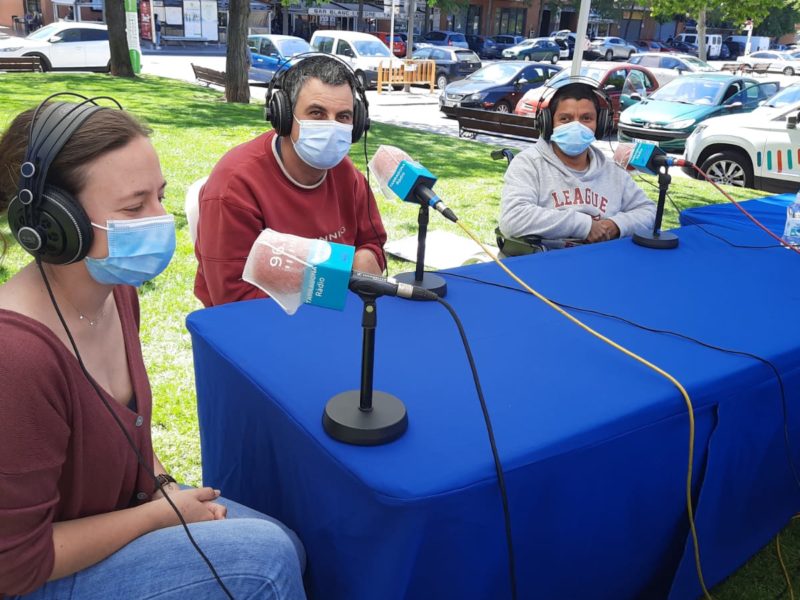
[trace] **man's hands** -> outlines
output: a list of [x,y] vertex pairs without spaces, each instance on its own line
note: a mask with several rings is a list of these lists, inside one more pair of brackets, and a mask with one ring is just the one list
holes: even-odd
[[380,276],[382,273],[377,260],[373,252],[368,249],[360,249],[355,252],[353,264],[353,270],[364,272],[371,274]]
[[618,238],[620,234],[620,230],[614,221],[610,219],[601,219],[599,220],[593,220],[590,231],[586,239],[587,242],[592,243],[610,240],[613,239]]

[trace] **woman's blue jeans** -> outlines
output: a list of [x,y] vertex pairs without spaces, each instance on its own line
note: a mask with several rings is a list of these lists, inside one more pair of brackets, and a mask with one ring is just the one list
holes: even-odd
[[[49,582],[37,591],[22,597],[26,600],[107,600],[111,598],[144,600],[225,599],[225,595],[208,567],[191,544],[182,526],[175,526],[151,532],[133,541],[101,562],[70,576]],[[230,500],[219,497],[216,501],[227,506],[227,518],[223,520],[193,523],[189,528],[195,540],[214,566],[226,586],[236,600],[259,599],[305,599],[301,575],[306,561],[304,548],[295,534],[278,521]]]

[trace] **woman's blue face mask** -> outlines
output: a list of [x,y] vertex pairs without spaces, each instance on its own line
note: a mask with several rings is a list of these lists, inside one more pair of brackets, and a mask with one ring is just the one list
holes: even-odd
[[168,265],[174,253],[176,242],[174,216],[170,214],[162,216],[127,220],[108,220],[106,227],[92,223],[92,226],[107,231],[109,253],[107,257],[98,259],[87,257],[83,259],[90,274],[98,283],[109,285],[129,285],[137,287],[159,275]]
[[584,152],[595,140],[595,136],[593,131],[578,121],[572,121],[554,128],[550,141],[556,143],[561,150],[563,152],[569,156],[577,156]]

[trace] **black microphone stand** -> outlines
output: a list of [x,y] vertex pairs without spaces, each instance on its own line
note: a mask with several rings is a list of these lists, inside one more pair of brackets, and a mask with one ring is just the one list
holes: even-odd
[[446,281],[442,277],[435,274],[425,272],[424,266],[427,230],[429,219],[429,206],[423,203],[420,206],[418,217],[418,241],[416,265],[415,272],[406,272],[393,276],[396,281],[420,287],[435,293],[442,298],[446,296],[447,288]]
[[345,443],[357,445],[379,445],[391,442],[403,435],[408,427],[407,413],[403,402],[393,395],[373,389],[374,356],[375,348],[375,331],[377,324],[376,294],[361,292],[358,294],[364,303],[362,315],[363,338],[362,345],[361,382],[360,390],[351,390],[340,393],[330,399],[326,405],[323,416],[323,427],[332,438]]
[[661,227],[666,197],[671,180],[671,176],[668,172],[668,167],[665,165],[659,169],[658,174],[659,194],[656,213],[653,230],[652,234],[634,234],[633,239],[634,243],[647,248],[656,249],[673,249],[677,247],[679,243],[678,236],[670,232],[660,232]]

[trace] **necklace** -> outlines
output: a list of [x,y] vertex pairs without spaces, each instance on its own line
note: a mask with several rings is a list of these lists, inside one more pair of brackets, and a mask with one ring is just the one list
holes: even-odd
[[54,278],[54,281],[60,290],[62,295],[78,315],[80,321],[85,322],[89,327],[94,327],[106,313],[106,304],[105,300],[102,307],[93,319],[88,317],[81,312],[64,292],[60,284]]

